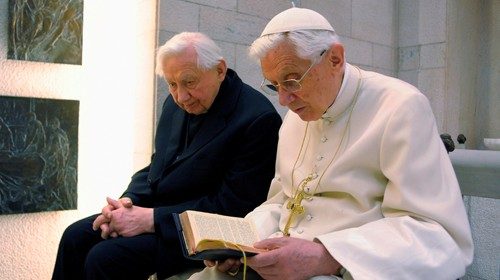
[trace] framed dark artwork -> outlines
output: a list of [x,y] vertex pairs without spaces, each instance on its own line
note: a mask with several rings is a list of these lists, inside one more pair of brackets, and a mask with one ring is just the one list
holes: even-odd
[[35,61],[54,63],[73,64],[82,65],[82,40],[83,18],[83,0],[9,0],[9,37],[7,59]]
[[79,101],[0,96],[0,214],[30,213],[35,212],[77,209],[77,174]]

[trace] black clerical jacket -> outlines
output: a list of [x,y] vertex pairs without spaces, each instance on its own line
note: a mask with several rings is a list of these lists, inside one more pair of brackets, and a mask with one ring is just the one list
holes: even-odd
[[166,99],[158,125],[155,140],[155,153],[149,166],[139,171],[134,175],[128,188],[122,196],[131,198],[135,206],[154,207],[155,233],[165,238],[172,238],[177,235],[171,213],[179,213],[189,209],[235,216],[243,216],[265,200],[274,172],[278,133],[281,122],[281,118],[267,98],[257,91],[244,83],[233,70],[229,69],[212,106],[206,114],[199,130],[184,151],[179,154],[179,144],[183,145],[183,129],[186,112],[176,105],[171,96]]

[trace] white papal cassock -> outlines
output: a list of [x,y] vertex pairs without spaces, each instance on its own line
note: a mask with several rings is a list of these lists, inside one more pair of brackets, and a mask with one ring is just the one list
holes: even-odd
[[[341,263],[347,271],[345,279],[456,279],[464,275],[466,266],[472,262],[473,248],[469,225],[458,184],[449,158],[437,130],[435,120],[427,98],[414,87],[402,81],[372,72],[364,71],[347,64],[344,78],[339,94],[334,103],[319,121],[304,122],[294,112],[288,112],[281,127],[275,177],[271,184],[268,200],[247,215],[256,223],[261,238],[281,237],[290,212],[286,207],[301,181],[310,175],[312,179],[304,190],[310,194],[301,202],[305,212],[293,218],[289,236],[321,242],[335,259]],[[206,269],[189,279],[233,279],[226,274],[220,273],[214,268]],[[330,277],[315,277],[312,279],[330,279]]]
[[[305,189],[311,196],[303,200],[304,213],[294,218],[290,230],[291,236],[311,240],[315,239],[321,242],[335,259],[343,265],[354,279],[455,279],[464,275],[466,266],[472,262],[473,248],[469,225],[458,184],[449,158],[438,133],[434,117],[427,98],[414,87],[402,81],[372,72],[364,71],[347,64],[343,84],[336,100],[319,121],[304,122],[294,112],[288,112],[281,127],[275,177],[272,182],[268,200],[248,215],[256,222],[261,238],[280,236],[290,212],[285,206],[300,182],[311,174],[313,178]],[[359,83],[358,98],[355,93]]]

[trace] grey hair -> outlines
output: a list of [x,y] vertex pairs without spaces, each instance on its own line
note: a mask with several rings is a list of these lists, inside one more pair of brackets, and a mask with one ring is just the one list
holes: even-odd
[[260,37],[253,42],[249,49],[250,56],[258,60],[262,59],[270,51],[286,40],[294,45],[296,53],[300,58],[310,60],[314,62],[318,59],[320,54],[325,50],[328,50],[334,43],[340,43],[340,40],[338,36],[335,32],[327,30],[298,30],[294,31],[271,34]]
[[224,59],[220,47],[216,45],[216,43],[205,34],[197,32],[183,32],[174,36],[165,43],[165,44],[158,48],[156,58],[156,74],[160,76],[164,76],[162,66],[163,62],[166,58],[177,55],[192,47],[195,51],[197,55],[197,66],[199,69],[206,70],[211,69]]

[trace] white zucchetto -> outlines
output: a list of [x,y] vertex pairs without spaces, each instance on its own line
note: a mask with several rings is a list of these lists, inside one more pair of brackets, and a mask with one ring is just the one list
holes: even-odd
[[330,24],[322,15],[314,11],[309,9],[293,7],[282,12],[273,17],[266,26],[262,32],[261,37],[267,35],[278,33],[301,30],[325,30],[334,31],[333,27]]

